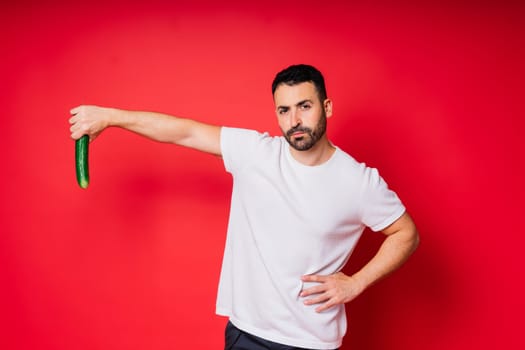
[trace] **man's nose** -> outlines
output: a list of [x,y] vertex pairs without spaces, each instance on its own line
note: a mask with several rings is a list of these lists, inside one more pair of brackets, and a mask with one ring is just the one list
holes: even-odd
[[300,125],[301,125],[302,121],[301,122],[300,113],[296,110],[292,110],[291,113],[291,118],[290,123],[291,121],[292,127],[294,127]]

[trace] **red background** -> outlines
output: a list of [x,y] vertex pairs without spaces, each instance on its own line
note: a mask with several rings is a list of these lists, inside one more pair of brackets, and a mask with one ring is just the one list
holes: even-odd
[[[150,1],[138,1],[68,3],[59,1],[36,4],[26,1],[0,5],[2,152],[0,224],[0,347],[6,349],[221,349],[225,320],[213,314],[229,206],[231,180],[218,158],[179,147],[155,143],[118,129],[109,129],[91,145],[91,186],[82,191],[75,182],[73,141],[69,138],[68,109],[84,103],[160,111],[217,124],[253,128],[278,134],[269,85],[275,73],[290,64],[302,62],[316,65],[324,72],[335,112],[328,125],[332,141],[359,159],[377,168],[406,203],[420,230],[423,243],[407,265],[348,305],[349,331],[342,349],[524,349],[523,331],[524,297],[523,250],[524,236],[518,225],[524,212],[523,157],[525,53],[524,6],[507,2],[446,2],[371,4],[320,1],[244,3]],[[350,274],[371,256],[381,241],[381,236],[367,231],[347,269]]]

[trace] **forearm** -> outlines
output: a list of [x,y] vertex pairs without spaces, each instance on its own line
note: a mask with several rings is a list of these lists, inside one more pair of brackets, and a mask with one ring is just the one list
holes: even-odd
[[419,236],[415,227],[412,223],[394,233],[387,236],[376,254],[365,266],[352,276],[361,291],[366,289],[399,268],[410,257],[417,247],[419,243]]
[[191,125],[194,121],[187,119],[179,118],[160,113],[152,112],[132,111],[117,109],[107,109],[107,127],[119,127],[133,132],[153,140],[161,142],[167,142],[179,144],[184,144],[185,139],[189,137],[189,130]]

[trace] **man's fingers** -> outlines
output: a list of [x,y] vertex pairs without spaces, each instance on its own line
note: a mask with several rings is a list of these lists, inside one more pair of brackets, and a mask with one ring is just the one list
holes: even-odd
[[300,294],[301,297],[305,297],[310,295],[322,293],[326,290],[326,287],[323,285],[318,285],[316,286],[315,286],[302,290]]
[[339,303],[335,302],[333,298],[331,300],[330,298],[327,302],[320,306],[315,309],[315,311],[319,313],[320,312],[324,311],[338,304]]
[[72,133],[71,132],[71,137],[73,140],[77,140],[78,139],[82,136],[84,135],[81,132],[77,131]]
[[301,277],[302,282],[313,282],[318,284],[303,290],[300,294],[301,297],[306,297],[311,296],[311,298],[306,299],[302,302],[306,305],[314,305],[319,304],[314,311],[321,312],[333,307],[344,302],[345,302],[346,295],[345,290],[348,290],[345,286],[346,280],[341,277],[343,276],[340,272],[335,274],[326,276],[322,275],[306,275]]
[[313,294],[317,294],[325,292],[329,287],[325,284],[328,280],[328,276],[316,275],[306,275],[301,277],[302,282],[310,282],[319,283],[316,285],[303,290],[300,294],[300,296],[308,296]]
[[318,294],[317,296],[307,299],[302,302],[306,305],[320,304],[330,299],[330,297],[325,293],[321,293],[323,294]]
[[85,105],[81,105],[70,109],[71,118],[70,116],[69,121],[71,125],[70,130],[72,139],[76,140],[80,138],[84,135],[89,135],[90,141],[93,141],[98,135],[101,131],[100,122],[98,117],[92,112],[96,112],[96,107],[92,106]]
[[70,110],[70,114],[74,115],[78,113],[82,107],[83,106],[79,106],[75,107]]
[[70,130],[71,134],[71,138],[75,139],[75,140],[80,138],[81,137],[86,134],[90,135],[90,139],[93,136],[91,135],[89,126],[85,124],[81,125],[80,124],[75,122],[71,125]]
[[323,293],[315,297],[308,299],[303,302],[306,305],[308,305],[323,304],[315,308],[316,313],[317,312],[321,312],[326,310],[336,305],[341,304],[335,296],[331,296],[327,293]]
[[329,276],[315,275],[305,275],[301,277],[301,280],[304,282],[317,282],[321,283],[326,281],[328,277]]

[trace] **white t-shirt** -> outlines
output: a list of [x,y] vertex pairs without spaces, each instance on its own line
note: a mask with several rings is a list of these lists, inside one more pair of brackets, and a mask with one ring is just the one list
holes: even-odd
[[406,211],[396,194],[389,189],[376,170],[365,166],[338,148],[329,160],[318,166],[306,166],[296,161],[290,153],[289,145],[283,137],[273,137],[250,130],[223,127],[221,133],[221,151],[226,170],[234,176],[229,223],[217,300],[217,313],[229,317],[231,322],[240,329],[270,341],[303,348],[332,349],[339,347],[346,330],[346,316],[343,304],[320,313],[315,312],[316,305],[305,306],[299,292],[308,286],[301,281],[301,276],[309,274],[329,275],[342,270],[366,226],[375,231],[383,230]]

